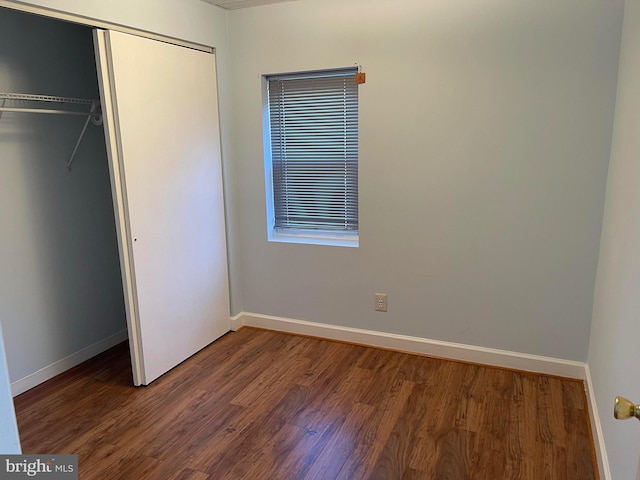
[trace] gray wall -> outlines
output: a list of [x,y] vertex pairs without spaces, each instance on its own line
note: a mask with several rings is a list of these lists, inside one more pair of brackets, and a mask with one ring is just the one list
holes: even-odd
[[[230,12],[229,17],[234,153],[237,193],[239,264],[244,311],[470,344],[581,361],[586,361],[612,123],[623,1],[575,0],[474,1],[456,0],[401,0],[390,2],[363,0],[308,0]],[[361,64],[368,80],[360,89],[360,245],[359,249],[267,243],[262,133],[261,74],[340,67]],[[373,292],[389,293],[389,313],[382,314],[373,311]]]
[[640,429],[637,421],[615,421],[612,415],[613,402],[616,395],[622,395],[640,404],[640,383],[638,379],[638,366],[640,362],[639,334],[640,296],[640,159],[640,57],[640,0],[627,0],[624,21],[621,50],[615,120],[599,262],[588,361],[611,468],[612,479],[636,479],[640,451]]
[[[0,313],[11,382],[16,381],[126,328],[106,151],[102,127],[90,126],[78,152],[72,171],[67,171],[66,163],[85,120],[78,117],[5,113],[0,120],[0,224]],[[99,98],[91,29],[0,9],[0,91],[45,94],[70,97]]]

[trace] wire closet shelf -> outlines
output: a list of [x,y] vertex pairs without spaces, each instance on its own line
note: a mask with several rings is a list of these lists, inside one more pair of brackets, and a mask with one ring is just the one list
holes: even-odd
[[[100,110],[100,101],[98,100],[43,95],[16,93],[4,93],[0,92],[0,120],[4,112],[17,113],[53,114],[81,116],[85,116],[86,119],[75,146],[67,163],[67,168],[70,170],[78,149],[85,134],[87,128],[90,122],[99,126],[102,122],[102,116]],[[79,106],[84,109],[45,108],[39,106],[49,104],[72,105]],[[7,101],[11,105],[16,103],[19,105],[7,106]]]

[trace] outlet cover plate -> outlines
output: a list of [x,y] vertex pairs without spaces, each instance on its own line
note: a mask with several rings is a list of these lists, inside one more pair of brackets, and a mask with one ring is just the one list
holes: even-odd
[[388,309],[387,294],[381,293],[375,293],[374,296],[374,307],[375,311],[383,312],[387,312]]

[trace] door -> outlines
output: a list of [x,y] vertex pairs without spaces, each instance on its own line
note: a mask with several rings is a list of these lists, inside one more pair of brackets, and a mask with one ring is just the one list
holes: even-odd
[[114,31],[94,30],[94,38],[109,157],[113,198],[117,224],[134,381],[135,385],[146,385],[230,330],[227,266],[215,61],[213,54]]

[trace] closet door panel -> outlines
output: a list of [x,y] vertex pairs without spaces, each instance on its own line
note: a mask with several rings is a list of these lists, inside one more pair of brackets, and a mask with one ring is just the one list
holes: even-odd
[[106,99],[106,128],[114,130],[107,135],[113,139],[111,151],[112,173],[114,200],[122,213],[119,228],[126,291],[130,292],[128,310],[133,362],[138,363],[138,384],[147,384],[230,330],[227,265],[215,65],[214,55],[123,33],[107,31],[97,43],[103,90],[112,100]]

